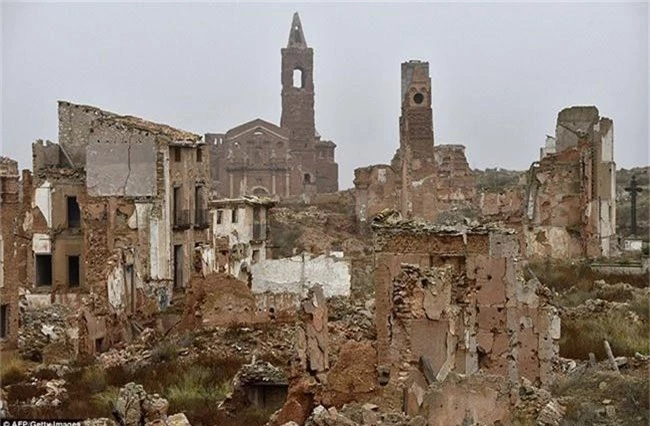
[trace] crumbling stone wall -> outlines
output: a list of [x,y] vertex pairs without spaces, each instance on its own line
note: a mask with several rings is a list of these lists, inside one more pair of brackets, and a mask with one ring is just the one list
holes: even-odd
[[[33,146],[34,176],[30,183],[31,189],[31,197],[25,196],[26,207],[30,207],[22,224],[32,243],[26,266],[26,276],[30,278],[24,284],[36,295],[50,295],[52,300],[66,300],[72,303],[77,303],[76,293],[88,291],[86,276],[87,259],[84,250],[84,241],[85,225],[81,217],[88,200],[85,184],[85,173],[83,169],[71,166],[58,145],[50,143],[44,144],[38,140]],[[51,281],[43,286],[36,274],[38,255],[51,256]],[[44,151],[49,151],[53,161],[57,149],[60,163],[55,164],[41,161]],[[78,258],[78,273],[76,278],[71,268],[69,259],[73,256]],[[70,204],[77,205],[77,214],[76,219],[69,210],[73,208]]]
[[269,210],[275,203],[269,199],[254,197],[243,197],[236,199],[219,199],[210,201],[211,229],[211,243],[215,251],[215,268],[231,275],[251,285],[250,273],[253,265],[266,260],[268,232]]
[[[79,353],[91,353],[105,349],[113,343],[131,339],[131,321],[146,319],[171,303],[175,280],[178,288],[185,286],[194,267],[196,245],[204,258],[204,246],[209,244],[208,233],[207,201],[210,193],[209,156],[197,135],[136,117],[120,115],[89,106],[60,101],[59,106],[59,145],[39,141],[33,145],[34,179],[26,198],[33,207],[23,221],[23,229],[32,242],[24,273],[26,283],[34,284],[35,254],[52,254],[53,284],[37,291],[51,293],[51,302],[74,303],[79,309]],[[73,299],[68,298],[71,289],[66,262],[68,256],[80,256],[78,293],[84,296]],[[76,197],[79,213],[78,223],[71,224],[69,197]],[[174,245],[183,247],[183,256],[178,256],[174,265],[173,249]]]
[[473,215],[476,192],[473,174],[467,162],[463,145],[444,145],[434,146],[431,81],[428,62],[413,60],[402,64],[402,106],[400,120],[400,145],[390,165],[375,165],[355,170],[355,210],[358,220],[363,223],[384,209],[395,209],[400,211],[404,216],[432,220],[439,219],[444,212],[442,219],[449,219],[450,215]]
[[438,145],[434,147],[434,157],[436,165],[436,192],[439,212],[450,212],[456,210],[462,210],[465,215],[470,215],[473,209],[476,196],[476,186],[474,176],[465,155],[465,146],[456,144],[454,145]]
[[17,219],[21,212],[19,178],[17,162],[6,157],[0,157],[0,297],[2,313],[0,328],[2,328],[2,336],[0,336],[0,349],[15,347],[17,342],[19,319],[19,308],[18,304],[19,286],[18,271],[16,267],[18,253],[15,232],[18,223]]
[[609,256],[615,243],[615,165],[613,155],[613,125],[611,119],[600,117],[597,107],[580,107],[565,108],[558,114],[554,149],[543,151],[541,160],[530,167],[525,211],[527,252],[528,256],[550,256],[556,258],[594,257]]
[[228,275],[212,273],[203,277],[196,273],[193,277],[188,288],[181,325],[182,328],[190,330],[203,327],[207,328],[211,327],[249,324],[267,320],[263,315],[258,314],[254,296],[246,284]]
[[496,228],[458,226],[442,227],[413,222],[391,221],[374,223],[376,319],[379,381],[390,389],[403,389],[414,375],[423,375],[428,383],[441,382],[452,372],[471,375],[481,371],[506,378],[510,383],[517,383],[521,376],[545,386],[551,382],[551,366],[558,353],[559,318],[555,309],[548,302],[546,291],[537,280],[524,281],[516,258],[520,252],[519,240],[509,231]]

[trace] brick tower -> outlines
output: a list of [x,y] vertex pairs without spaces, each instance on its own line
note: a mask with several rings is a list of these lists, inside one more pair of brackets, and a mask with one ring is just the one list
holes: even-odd
[[307,45],[298,13],[294,13],[288,43],[286,48],[281,49],[282,63],[281,75],[282,93],[282,111],[280,127],[290,130],[290,144],[292,150],[301,150],[313,147],[315,136],[313,66],[313,50]]
[[417,60],[412,60],[401,64],[401,92],[402,102],[400,122],[400,149],[402,185],[403,185],[400,210],[404,216],[409,217],[414,215],[431,220],[435,217],[435,183],[436,175],[432,111],[431,80],[429,74],[429,63]]

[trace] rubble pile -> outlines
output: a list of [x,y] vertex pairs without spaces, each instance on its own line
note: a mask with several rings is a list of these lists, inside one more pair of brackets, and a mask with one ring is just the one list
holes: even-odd
[[184,426],[189,426],[189,422],[183,413],[179,413],[172,416],[167,416],[167,412],[169,407],[169,402],[157,394],[148,394],[141,385],[131,382],[120,389],[117,401],[113,408],[113,414],[117,421],[125,426],[161,426],[165,425]]
[[404,426],[426,426],[426,420],[419,416],[411,418],[400,412],[382,413],[377,405],[368,403],[362,404],[354,403],[344,405],[339,411],[334,407],[326,408],[321,405],[316,406],[305,423],[305,426],[362,426],[369,425]]
[[259,360],[254,361],[250,364],[245,364],[240,369],[233,380],[233,388],[237,388],[243,385],[250,384],[288,384],[287,377],[284,372],[270,363]]
[[61,353],[61,358],[71,359],[74,351],[73,341],[77,338],[76,333],[77,329],[71,326],[74,322],[75,313],[70,307],[59,304],[54,304],[44,307],[21,310],[21,325],[18,335],[18,347],[22,357],[42,362],[45,348],[55,343]]
[[299,231],[294,247],[303,247],[313,254],[327,253],[332,250],[337,251],[351,249],[352,252],[361,253],[365,251],[365,246],[362,241],[358,239],[357,226],[352,215],[322,209],[317,206],[311,205],[301,210],[297,210],[285,207],[275,207],[272,211],[272,218],[275,225],[271,234],[273,244],[283,240],[283,235],[287,232],[291,233]]
[[62,379],[56,379],[38,382],[35,378],[34,386],[45,388],[45,394],[34,398],[30,401],[30,405],[37,407],[52,406],[57,407],[63,403],[68,397],[67,389],[65,388],[66,380]]
[[374,339],[376,335],[376,330],[374,324],[374,298],[366,301],[358,300],[353,302],[348,298],[336,296],[328,299],[328,319],[334,335],[339,336],[347,340],[357,340]]
[[530,381],[523,377],[518,388],[518,400],[515,409],[520,418],[531,419],[536,419],[536,424],[540,426],[560,426],[565,412],[565,407],[560,404],[558,400],[552,397],[551,393],[547,390],[538,388],[532,385]]
[[157,334],[152,328],[145,328],[135,342],[122,348],[113,348],[106,352],[100,354],[98,358],[100,363],[104,368],[108,368],[123,365],[137,366],[146,363],[151,357],[153,348],[157,339]]
[[616,311],[621,311],[626,313],[626,314],[632,322],[636,322],[640,320],[637,314],[629,310],[629,304],[625,302],[615,302],[599,299],[587,299],[584,303],[572,308],[564,308],[564,314],[569,318],[585,318],[592,317],[595,315],[606,315],[609,313]]

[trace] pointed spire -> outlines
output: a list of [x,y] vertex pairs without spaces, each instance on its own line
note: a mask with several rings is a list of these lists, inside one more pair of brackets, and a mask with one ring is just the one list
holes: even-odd
[[307,46],[299,16],[299,15],[296,11],[293,16],[287,48],[295,47],[301,47],[306,48]]

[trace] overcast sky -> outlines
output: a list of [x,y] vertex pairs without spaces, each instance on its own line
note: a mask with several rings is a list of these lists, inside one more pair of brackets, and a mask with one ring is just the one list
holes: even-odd
[[648,164],[648,6],[646,2],[622,4],[584,3],[531,3],[304,4],[124,3],[2,3],[2,154],[19,160],[21,168],[31,168],[31,143],[36,139],[58,140],[57,99],[92,105],[122,114],[134,115],[197,133],[222,132],[257,117],[279,124],[280,110],[280,48],[286,46],[293,12],[299,11],[307,43],[314,49],[317,128],[323,138],[336,141],[341,189],[351,186],[355,167],[389,162],[398,146],[398,119],[400,112],[400,63],[410,59],[429,60],[433,89],[435,143],[463,143],[472,168],[499,167],[524,170],[536,159],[546,134],[554,134],[557,113],[567,105],[596,105],[602,115],[614,119],[615,159],[619,168]]

